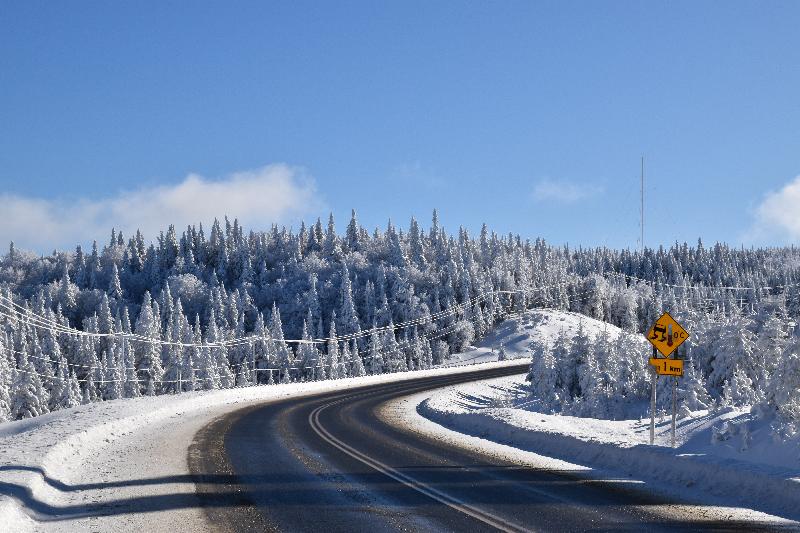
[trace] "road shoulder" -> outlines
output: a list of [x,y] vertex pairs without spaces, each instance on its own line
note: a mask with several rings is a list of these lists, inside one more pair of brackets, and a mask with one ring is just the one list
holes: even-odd
[[[475,384],[464,384],[416,394],[388,403],[381,407],[379,414],[386,421],[427,438],[437,440],[449,445],[468,449],[530,468],[552,470],[582,477],[588,482],[607,483],[620,483],[651,494],[686,503],[666,505],[658,511],[673,519],[699,520],[713,522],[728,520],[797,527],[797,523],[763,512],[738,506],[723,498],[696,488],[660,484],[652,479],[643,479],[634,472],[610,467],[603,462],[603,451],[598,449],[588,451],[583,456],[575,457],[563,452],[574,448],[560,448],[555,437],[537,434],[538,439],[531,438],[524,429],[510,424],[501,418],[494,418],[488,413],[482,415],[465,409],[462,413],[457,406],[463,397],[474,389]],[[506,378],[482,382],[489,386]],[[431,409],[431,404],[449,407],[437,410]]]

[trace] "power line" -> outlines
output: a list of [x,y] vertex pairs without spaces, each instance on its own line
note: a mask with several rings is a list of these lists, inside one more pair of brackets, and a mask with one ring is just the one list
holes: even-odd
[[[114,366],[103,367],[102,362],[97,365],[81,365],[76,363],[60,362],[51,358],[44,358],[29,354],[7,347],[8,352],[24,355],[29,358],[44,360],[58,365],[65,364],[70,368],[82,368],[90,371],[116,369],[122,371],[146,371],[149,369],[138,369],[134,367]],[[92,382],[96,384],[113,383],[142,383],[173,384],[192,381],[204,381],[216,379],[212,377],[204,377],[192,376],[191,379],[162,380],[136,379],[123,378],[116,380],[98,379],[78,379],[78,383]],[[356,357],[361,357],[363,363],[372,360],[373,356],[395,353],[411,346],[413,339],[406,339],[398,342],[395,348],[385,348],[365,356],[360,355],[373,349],[358,349],[351,353],[351,357],[347,359],[340,359],[339,364],[353,363]],[[250,372],[302,370],[315,370],[323,359],[324,355],[320,354],[314,359],[315,365],[280,367],[257,367],[233,373],[233,378]],[[467,326],[467,323],[460,322],[441,330],[436,330],[428,334],[423,334],[423,338],[428,341],[435,340]],[[192,372],[205,372],[223,369],[233,370],[248,365],[252,365],[254,360],[237,363],[196,368],[190,368]],[[57,374],[53,376],[19,369],[13,371],[28,374],[34,374],[44,379],[64,381]],[[585,290],[580,293],[579,301],[585,301],[593,290]],[[504,319],[520,316],[525,312],[505,315]],[[191,347],[210,348],[208,344],[195,344]],[[516,291],[502,291],[513,295]],[[368,330],[368,334],[372,334],[373,330]],[[342,340],[336,337],[330,340]],[[376,334],[382,332],[375,329]],[[114,333],[113,337],[120,337]]]
[[[160,345],[186,347],[209,346],[207,347],[236,346],[247,342],[256,341],[281,342],[281,339],[267,338],[253,335],[220,341],[208,342],[203,344],[178,342],[152,338],[129,332],[114,332],[110,333],[88,332],[65,326],[52,319],[37,314],[15,302],[10,298],[0,293],[0,316],[21,321],[32,326],[65,334],[88,337],[103,338],[114,337]],[[430,322],[462,311],[495,295],[530,294],[541,291],[561,287],[576,281],[527,289],[515,290],[496,290],[486,291],[464,302],[438,312],[397,324],[384,326],[377,328],[377,332],[402,329]],[[283,339],[282,342],[298,344],[325,344],[334,338],[317,338],[315,339]],[[335,340],[341,341],[362,338],[371,334],[372,328],[358,332],[335,337]]]

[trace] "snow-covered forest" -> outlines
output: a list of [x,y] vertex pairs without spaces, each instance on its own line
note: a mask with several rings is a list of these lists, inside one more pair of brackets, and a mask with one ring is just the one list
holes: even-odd
[[[353,215],[343,234],[337,233],[333,218],[294,230],[275,226],[266,232],[246,231],[235,221],[215,222],[208,231],[199,224],[180,232],[171,226],[150,245],[140,233],[128,237],[112,230],[108,243],[42,257],[10,247],[0,261],[0,419],[25,418],[83,403],[119,398],[281,382],[326,379],[431,367],[467,347],[505,316],[538,306],[574,311],[605,321],[631,333],[643,331],[666,309],[686,325],[692,335],[686,352],[691,361],[685,380],[697,405],[715,401],[768,406],[789,422],[800,419],[800,345],[792,330],[800,309],[800,252],[793,248],[745,249],[680,245],[641,251],[559,247],[513,235],[499,236],[485,227],[476,238],[463,229],[450,236],[435,216],[426,231],[413,219],[405,232],[390,223],[385,229],[365,230]],[[637,399],[646,392],[650,378],[641,341],[586,343],[584,338],[562,339],[541,348],[533,384],[566,405],[606,397]],[[584,361],[600,369],[592,382],[580,369]],[[576,372],[559,370],[558,361],[579,360]]]

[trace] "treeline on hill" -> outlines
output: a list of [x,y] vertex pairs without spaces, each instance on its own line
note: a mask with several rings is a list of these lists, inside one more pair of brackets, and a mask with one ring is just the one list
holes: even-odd
[[[427,232],[413,219],[405,232],[392,225],[369,233],[353,215],[343,235],[337,233],[332,215],[326,227],[319,221],[296,232],[276,226],[265,232],[245,231],[236,220],[213,224],[207,237],[203,226],[190,226],[180,234],[172,226],[149,246],[140,232],[128,239],[113,230],[108,244],[40,257],[11,247],[0,263],[0,419],[24,418],[83,403],[125,397],[278,382],[325,379],[430,367],[468,346],[507,314],[535,307],[550,307],[581,312],[635,332],[643,330],[666,308],[691,321],[694,364],[712,392],[737,375],[734,362],[721,372],[712,364],[721,349],[717,337],[739,351],[725,356],[737,361],[750,357],[724,328],[757,347],[768,321],[776,341],[766,357],[771,363],[741,371],[756,373],[788,357],[789,324],[800,310],[797,249],[789,248],[738,250],[719,244],[707,249],[701,243],[640,251],[559,247],[513,235],[500,236],[484,227],[476,239],[460,228],[456,237],[446,234],[435,214]],[[723,286],[786,288],[729,290]],[[291,342],[286,339],[322,340],[317,344]],[[569,393],[578,398],[583,392],[577,387]],[[72,327],[86,334],[70,333]]]

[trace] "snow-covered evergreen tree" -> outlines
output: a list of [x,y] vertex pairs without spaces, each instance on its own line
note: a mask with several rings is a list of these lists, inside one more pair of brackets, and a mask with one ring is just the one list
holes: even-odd
[[530,370],[527,379],[531,384],[530,392],[532,397],[539,402],[542,408],[545,412],[549,412],[554,406],[558,405],[559,398],[558,393],[558,379],[555,361],[552,350],[547,343],[536,343],[531,350],[532,358]]
[[501,343],[499,347],[498,348],[498,361],[503,361],[507,360],[507,356],[506,351],[502,343]]
[[0,335],[0,422],[10,420],[12,416],[11,395],[11,387],[13,380],[13,368],[10,363],[6,346],[7,340],[4,340],[5,335]]
[[339,344],[336,333],[336,313],[334,309],[330,323],[330,331],[327,343],[327,349],[325,369],[326,377],[329,379],[337,379],[340,377],[339,372]]
[[37,373],[24,352],[20,354],[19,367],[15,372],[11,387],[11,401],[10,410],[14,419],[21,419],[34,417],[49,412],[48,405],[48,398]]
[[358,351],[354,340],[353,342],[353,348],[351,354],[352,358],[352,362],[351,369],[349,375],[353,377],[361,377],[366,375],[366,369],[361,356]]
[[374,321],[370,334],[369,347],[370,348],[369,355],[369,363],[370,373],[374,375],[383,373],[384,369],[384,361],[382,351],[383,345],[381,337],[377,329],[377,325]]

